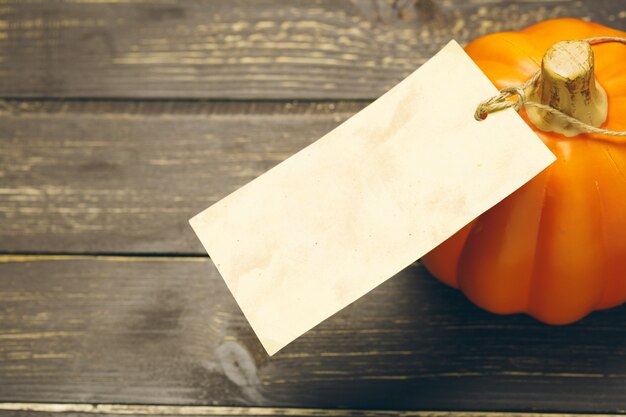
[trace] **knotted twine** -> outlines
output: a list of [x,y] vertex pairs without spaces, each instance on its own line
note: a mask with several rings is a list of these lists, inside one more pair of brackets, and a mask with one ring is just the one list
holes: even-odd
[[[567,122],[582,132],[593,133],[615,136],[626,136],[626,131],[615,131],[596,127],[581,121],[551,106],[537,102],[527,100],[525,89],[534,84],[541,75],[541,70],[538,70],[532,77],[522,84],[501,89],[497,95],[483,101],[478,106],[474,115],[475,119],[479,121],[485,120],[488,114],[500,111],[512,107],[518,112],[525,106],[538,108],[547,112],[554,116],[556,120]],[[591,45],[610,42],[626,44],[626,38],[609,36],[580,39]],[[516,100],[508,100],[516,95]]]

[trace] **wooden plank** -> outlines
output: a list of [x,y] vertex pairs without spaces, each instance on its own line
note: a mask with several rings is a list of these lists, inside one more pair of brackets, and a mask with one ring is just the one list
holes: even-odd
[[452,38],[464,43],[478,36],[500,30],[517,30],[543,19],[567,16],[583,17],[626,30],[626,8],[623,2],[608,0],[473,0],[414,0],[408,1],[366,0],[346,1],[266,0],[251,2],[243,0],[186,1],[182,2],[130,0],[109,1],[41,0],[23,1],[7,0],[0,5],[0,97],[21,97],[266,98],[375,98],[412,71]]
[[109,417],[124,415],[129,416],[209,416],[213,417],[240,416],[280,416],[303,417],[359,417],[363,416],[380,417],[601,417],[618,416],[622,414],[589,414],[531,413],[467,412],[433,411],[418,411],[326,409],[257,407],[182,406],[98,404],[38,403],[0,403],[0,416],[59,417],[68,417],[90,415]]
[[205,253],[186,221],[192,216],[323,135],[367,103],[267,103],[103,102],[8,102],[0,118],[0,251],[11,252],[149,253]]
[[435,281],[417,263],[268,359],[213,267],[206,258],[110,257],[27,257],[3,256],[0,271],[0,402],[132,403],[145,404],[327,408],[413,410],[619,412],[626,407],[626,307],[598,313],[574,325],[560,327],[544,326],[525,316],[501,317],[477,310],[457,292]]

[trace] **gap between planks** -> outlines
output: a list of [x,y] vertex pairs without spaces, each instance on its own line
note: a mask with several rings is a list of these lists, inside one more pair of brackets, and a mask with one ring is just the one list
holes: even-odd
[[277,415],[290,416],[333,416],[342,417],[371,416],[375,417],[390,416],[417,417],[556,417],[599,417],[618,416],[619,414],[523,413],[448,411],[357,410],[339,409],[252,407],[198,406],[154,405],[93,404],[4,402],[0,404],[0,411],[40,412],[55,413],[78,413],[120,415],[168,415],[191,416],[235,416],[242,415],[273,416]]
[[170,256],[162,254],[155,255],[143,254],[106,255],[100,254],[6,254],[0,254],[0,264],[5,263],[43,262],[52,261],[69,261],[92,260],[118,262],[169,262],[173,261],[180,262],[207,262],[211,259],[205,255],[186,255],[182,256],[178,254]]

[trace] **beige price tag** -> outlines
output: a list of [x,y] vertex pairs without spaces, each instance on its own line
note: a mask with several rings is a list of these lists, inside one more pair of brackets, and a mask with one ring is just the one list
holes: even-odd
[[496,89],[456,42],[452,41],[429,61],[373,103],[320,139],[193,218],[190,222],[267,352],[273,354],[308,330],[362,296],[418,259],[486,210],[507,196],[553,162],[555,158],[513,109],[491,115],[484,123],[473,120],[474,110],[480,101],[497,93]]

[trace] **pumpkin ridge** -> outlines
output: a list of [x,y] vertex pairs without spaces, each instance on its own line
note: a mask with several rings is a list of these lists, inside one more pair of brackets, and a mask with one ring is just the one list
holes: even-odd
[[[594,307],[590,311],[597,310],[604,300],[608,286],[608,272],[606,267],[609,255],[607,255],[609,252],[607,246],[607,232],[606,221],[601,221],[601,242],[603,250],[604,258],[601,262],[603,266],[602,281],[603,288]],[[596,189],[596,193],[600,202],[600,215],[602,219],[605,219],[607,214],[605,201],[603,197],[603,193],[604,187],[601,187],[602,180],[594,173],[595,180],[597,185]],[[599,144],[605,149],[603,153],[607,158],[607,152],[609,158],[615,163],[610,153],[604,144]],[[616,168],[617,165],[612,165]]]
[[606,156],[610,162],[610,164],[614,169],[619,176],[623,178],[626,177],[626,174],[620,167],[608,146],[605,144],[603,144],[603,148]]
[[471,236],[479,223],[480,216],[472,222],[470,227],[467,233],[460,251],[456,258],[455,267],[455,279],[457,288],[463,293],[465,294],[465,291],[463,289],[463,283],[461,278],[461,274],[459,272],[459,266],[469,246],[468,243],[469,236]]
[[594,156],[597,161],[597,165],[609,171],[610,174],[601,172],[600,175],[597,170],[592,171],[596,186],[596,194],[600,204],[600,209],[599,218],[602,219],[600,226],[602,252],[603,256],[599,263],[603,267],[599,276],[603,288],[594,307],[590,311],[602,309],[606,301],[607,291],[611,286],[609,282],[615,277],[610,273],[609,265],[612,263],[614,255],[608,246],[608,237],[614,230],[608,227],[606,219],[610,219],[610,211],[606,204],[613,200],[612,196],[614,184],[608,184],[607,178],[611,179],[616,177],[622,180],[618,182],[624,182],[624,173],[612,154],[610,149],[612,145],[603,142],[594,144]]
[[545,209],[547,198],[546,200],[546,195],[551,179],[552,179],[553,167],[549,165],[545,171],[546,178],[543,187],[543,194],[541,202],[541,209],[537,229],[537,234],[535,240],[535,245],[533,253],[531,273],[529,279],[528,291],[526,295],[526,307],[525,311],[530,315],[538,319],[540,318],[536,315],[532,306],[533,295],[536,288],[537,274],[538,263],[537,261],[538,257],[537,255],[539,248],[539,240],[543,226]]
[[[623,304],[626,300],[622,290],[619,287],[615,288],[615,279],[621,278],[615,272],[615,255],[607,247],[606,253],[610,254],[607,258],[605,265],[610,265],[614,268],[607,268],[605,286],[605,290],[595,309],[599,310],[609,308]],[[626,176],[623,168],[623,164],[618,163],[611,149],[614,145],[602,143],[602,152],[603,162],[609,171],[613,173],[614,177],[619,185],[626,186]],[[608,234],[615,229],[608,226],[607,221],[602,221],[603,231],[603,243],[610,247],[609,243]],[[601,205],[603,212],[603,219],[609,219],[611,211],[607,206],[606,201],[610,199],[601,198]],[[613,187],[601,187],[600,193],[613,189]],[[610,287],[614,294],[606,293]],[[620,269],[618,259],[617,264],[617,269]],[[618,298],[613,296],[618,293]],[[606,178],[604,175],[600,177]],[[623,269],[623,264],[620,268]],[[616,186],[616,184],[611,185]]]

